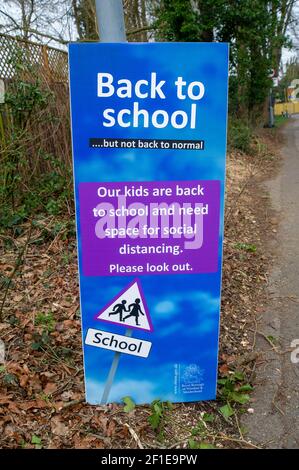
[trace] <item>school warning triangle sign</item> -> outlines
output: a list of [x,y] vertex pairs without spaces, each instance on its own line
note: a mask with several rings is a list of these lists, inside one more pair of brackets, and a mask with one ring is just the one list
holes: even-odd
[[95,319],[109,323],[124,326],[122,327],[149,331],[153,331],[153,328],[148,309],[139,279],[136,279],[121,291],[96,315]]

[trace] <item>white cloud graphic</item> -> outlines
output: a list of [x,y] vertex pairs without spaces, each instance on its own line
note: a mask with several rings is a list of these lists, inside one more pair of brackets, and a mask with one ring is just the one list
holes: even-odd
[[175,302],[168,300],[163,300],[155,305],[154,308],[154,312],[158,314],[160,316],[164,318],[168,318],[171,317],[176,314],[178,310],[176,305]]
[[[120,402],[121,398],[126,396],[130,396],[135,402],[142,403],[147,403],[151,402],[155,393],[155,384],[149,381],[143,380],[125,380],[125,379],[118,382],[113,383],[109,397],[109,402]],[[92,380],[87,380],[86,387],[86,393],[87,401],[92,404],[100,404],[105,382],[96,381]]]

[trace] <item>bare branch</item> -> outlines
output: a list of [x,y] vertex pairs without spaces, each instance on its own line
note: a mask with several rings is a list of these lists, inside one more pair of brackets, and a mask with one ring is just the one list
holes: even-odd
[[20,27],[16,20],[10,15],[1,9],[0,10],[0,14],[2,14],[6,17],[19,29],[20,29]]

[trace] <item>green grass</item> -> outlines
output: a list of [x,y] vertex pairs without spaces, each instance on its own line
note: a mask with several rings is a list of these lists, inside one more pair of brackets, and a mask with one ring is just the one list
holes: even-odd
[[275,117],[274,123],[276,127],[279,127],[285,123],[288,119],[287,117],[280,115],[276,116]]

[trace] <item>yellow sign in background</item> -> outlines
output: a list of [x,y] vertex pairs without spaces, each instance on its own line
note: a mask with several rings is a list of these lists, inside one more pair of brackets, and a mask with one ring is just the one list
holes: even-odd
[[274,114],[276,115],[280,115],[283,113],[294,114],[299,113],[299,101],[294,101],[292,102],[280,103],[276,103],[274,107]]

